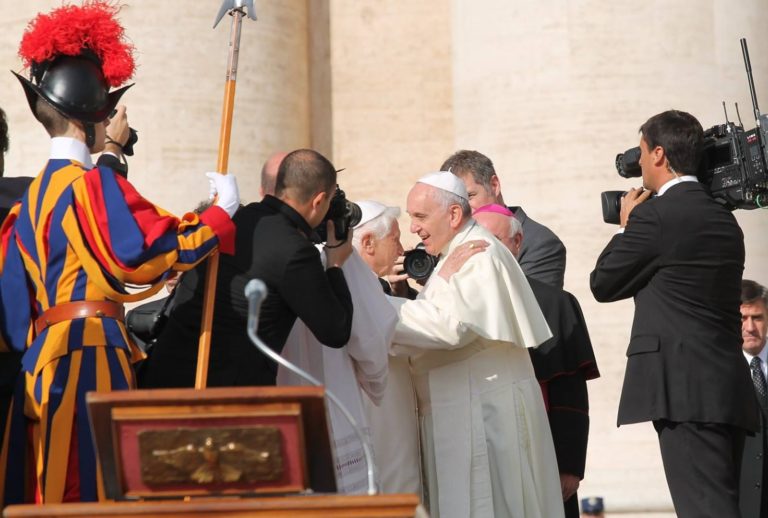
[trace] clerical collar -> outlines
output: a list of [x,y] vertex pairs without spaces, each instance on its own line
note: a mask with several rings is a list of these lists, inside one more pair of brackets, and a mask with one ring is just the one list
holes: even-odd
[[51,149],[49,159],[61,159],[75,161],[81,163],[87,169],[91,169],[94,167],[88,147],[81,141],[73,138],[65,137],[55,137],[51,139]]
[[316,243],[320,242],[320,239],[312,227],[310,227],[306,220],[293,208],[281,200],[271,195],[266,195],[261,203],[286,217],[290,221],[303,233],[307,236],[307,238]]
[[691,175],[681,175],[670,180],[661,186],[656,195],[656,197],[660,197],[668,190],[675,185],[685,182],[698,182],[697,176]]

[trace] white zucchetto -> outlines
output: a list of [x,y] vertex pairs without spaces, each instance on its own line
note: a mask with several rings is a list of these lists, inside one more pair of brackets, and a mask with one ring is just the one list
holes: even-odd
[[441,171],[428,174],[417,180],[417,183],[421,183],[433,186],[456,195],[468,201],[468,194],[465,186],[462,180],[451,172]]
[[362,226],[385,213],[389,208],[397,213],[396,216],[399,216],[400,209],[396,207],[389,207],[379,202],[368,200],[357,202],[357,204],[360,208],[362,213],[360,222],[354,227],[356,229]]

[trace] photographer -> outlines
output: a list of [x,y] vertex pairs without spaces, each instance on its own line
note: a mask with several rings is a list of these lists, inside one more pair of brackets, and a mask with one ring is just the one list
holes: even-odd
[[743,235],[732,214],[712,198],[694,176],[700,167],[703,143],[703,128],[691,114],[672,110],[656,115],[642,125],[640,142],[643,188],[630,190],[621,203],[621,232],[617,232],[600,255],[590,279],[592,292],[600,303],[635,297],[635,313],[627,356],[627,366],[618,414],[618,425],[652,421],[657,432],[668,485],[678,517],[738,516],[738,469],[746,431],[756,431],[759,425],[757,406],[747,368],[741,354],[740,311],[740,284],[744,263]]
[[[268,195],[262,201],[241,207],[235,215],[237,256],[222,256],[218,273],[208,378],[208,386],[274,385],[278,365],[258,351],[247,335],[248,302],[244,294],[245,284],[255,277],[263,280],[268,288],[268,295],[261,307],[258,336],[277,352],[281,351],[297,317],[303,321],[322,344],[339,349],[349,341],[352,321],[352,300],[341,266],[352,253],[351,235],[342,243],[336,239],[332,221],[328,222],[327,265],[324,269],[318,251],[311,240],[315,234],[314,229],[324,220],[336,188],[336,170],[326,158],[313,150],[301,149],[288,154],[279,165],[274,196]],[[155,345],[140,382],[143,387],[194,387],[198,339],[204,295],[205,263],[183,276],[176,288],[175,305]]]

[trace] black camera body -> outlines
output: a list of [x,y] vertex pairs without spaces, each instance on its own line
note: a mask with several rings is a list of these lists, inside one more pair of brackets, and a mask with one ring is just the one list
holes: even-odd
[[[697,176],[699,181],[707,186],[714,199],[731,210],[738,209],[768,208],[768,115],[759,114],[746,41],[742,38],[741,43],[756,121],[756,127],[745,131],[743,125],[728,121],[726,112],[726,123],[711,127],[704,132],[703,158]],[[615,163],[618,174],[625,178],[641,177],[641,169],[639,165],[640,148],[636,147],[617,155]],[[601,195],[603,218],[606,223],[618,224],[620,220],[621,199],[627,192],[619,191],[605,191]]]
[[136,130],[130,127],[129,128],[129,137],[124,146],[123,147],[123,153],[128,156],[133,156],[134,152],[133,146],[137,143],[138,139],[138,135]]
[[341,242],[346,241],[350,229],[358,224],[361,220],[362,216],[362,212],[359,206],[355,203],[348,200],[343,190],[337,185],[336,190],[330,204],[328,211],[319,226],[314,229],[320,238],[321,242],[327,242],[327,221],[333,221],[335,230],[334,233],[337,240]]
[[425,280],[429,278],[438,262],[438,258],[432,255],[427,252],[423,243],[418,243],[414,249],[405,251],[403,264],[405,273],[411,278],[417,281]]
[[768,116],[758,114],[756,127],[746,132],[741,125],[730,122],[710,128],[705,133],[705,140],[703,164],[698,176],[700,181],[708,186],[714,198],[731,209],[752,209],[768,206]]
[[[133,156],[134,152],[133,146],[137,143],[138,139],[137,131],[133,128],[129,126],[129,136],[126,142],[122,147],[124,155],[129,156]],[[116,115],[117,111],[115,108],[111,113],[109,117],[111,119]]]

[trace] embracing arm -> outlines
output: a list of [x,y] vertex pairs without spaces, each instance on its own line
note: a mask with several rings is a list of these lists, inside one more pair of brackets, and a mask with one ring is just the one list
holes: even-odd
[[[389,299],[398,308],[399,320],[392,343],[419,349],[458,349],[473,341],[478,336],[468,326],[452,317],[448,312],[434,304],[430,299],[436,298],[441,299],[452,296],[449,287],[449,283],[437,275],[430,281],[430,298],[419,298],[415,300],[399,299]],[[395,352],[403,352],[407,354],[408,350],[395,348]]]

